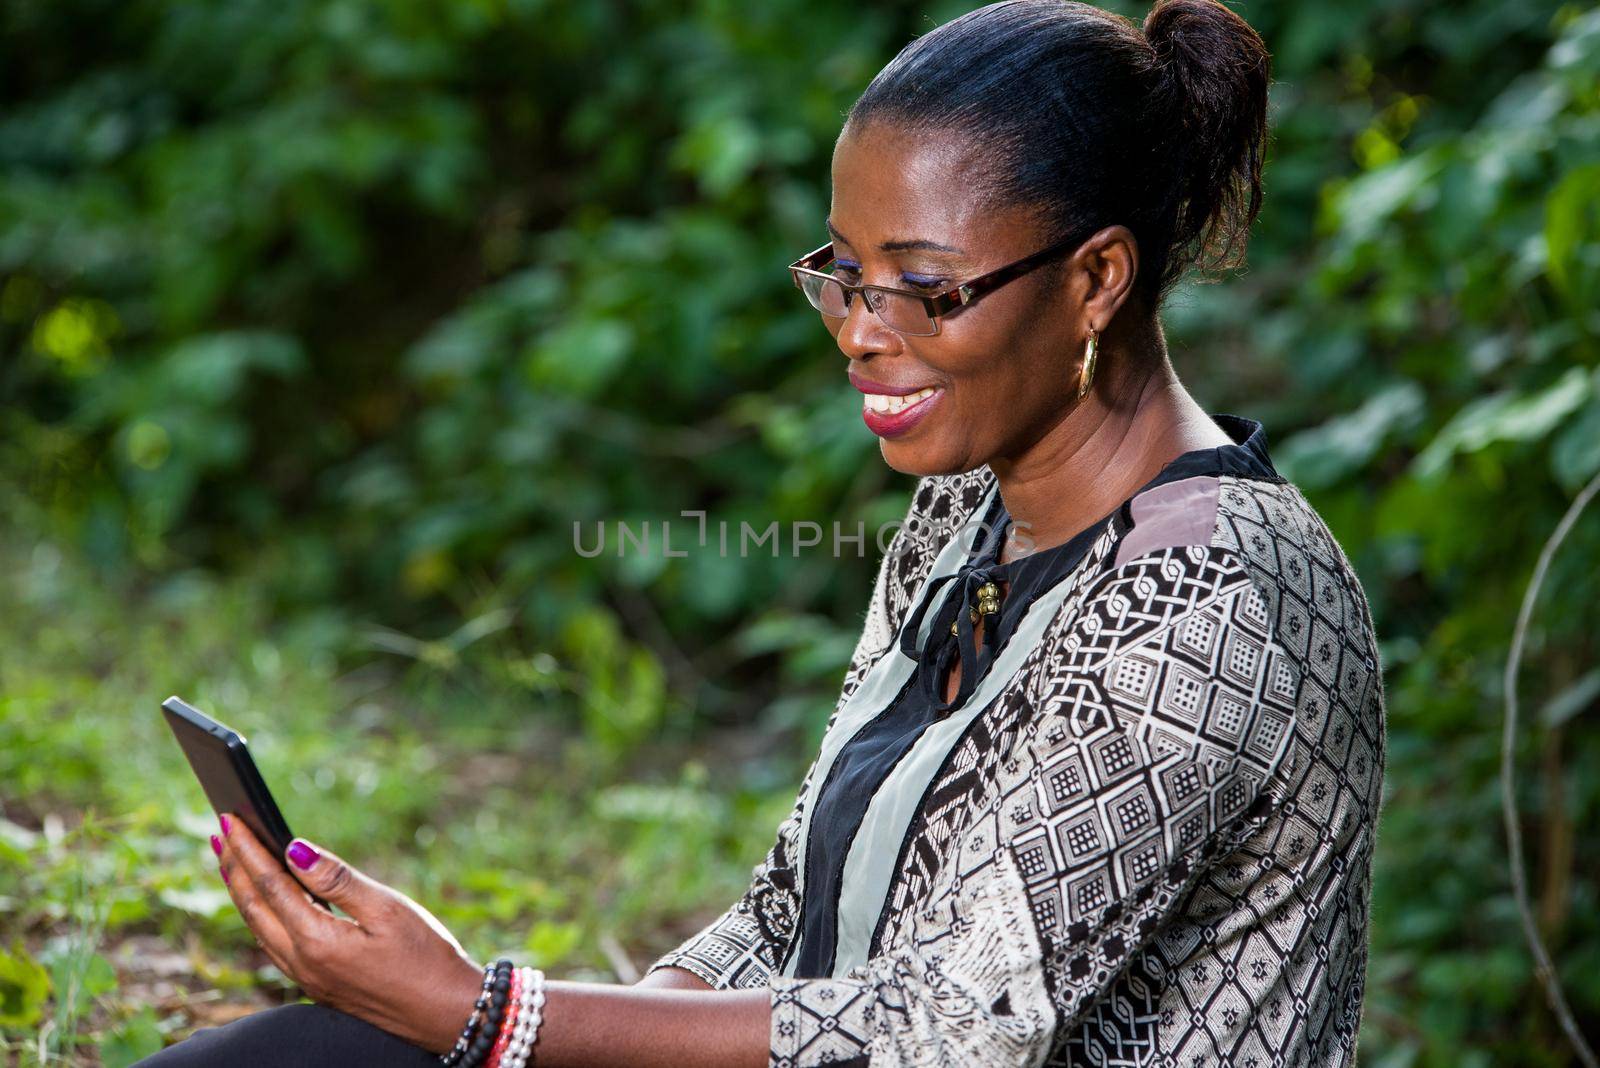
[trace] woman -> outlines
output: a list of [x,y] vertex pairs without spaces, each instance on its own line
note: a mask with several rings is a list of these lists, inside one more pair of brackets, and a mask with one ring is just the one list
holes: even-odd
[[[1185,268],[1227,260],[1259,206],[1269,58],[1255,32],[1214,0],[1163,0],[1140,27],[1089,6],[1052,0],[1007,0],[964,15],[906,46],[855,102],[835,148],[829,244],[796,262],[793,275],[837,342],[887,464],[921,477],[907,519],[882,564],[839,703],[795,806],[744,897],[630,987],[554,982],[481,969],[417,905],[304,842],[289,850],[297,885],[236,820],[216,843],[232,896],[269,955],[316,1000],[198,1033],[149,1064],[429,1064],[462,1036],[465,1063],[774,1065],[1345,1065],[1353,1062],[1365,977],[1370,866],[1384,760],[1384,697],[1368,602],[1338,544],[1298,490],[1274,471],[1258,421],[1203,411],[1174,376],[1156,312]],[[342,907],[355,923],[315,908],[306,889]]]

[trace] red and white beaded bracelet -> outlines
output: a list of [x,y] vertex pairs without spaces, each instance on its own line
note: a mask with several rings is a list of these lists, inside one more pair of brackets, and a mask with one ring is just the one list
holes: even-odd
[[545,975],[540,969],[525,967],[518,969],[518,989],[517,1012],[511,1040],[500,1068],[523,1068],[531,1062],[532,1051],[542,1019],[543,1007],[545,1003]]

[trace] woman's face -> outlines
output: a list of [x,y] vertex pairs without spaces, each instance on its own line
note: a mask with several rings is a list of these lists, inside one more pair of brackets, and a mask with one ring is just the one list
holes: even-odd
[[[1071,267],[1062,272],[1040,267],[942,318],[935,336],[904,336],[890,329],[859,299],[852,301],[847,318],[822,318],[848,359],[850,380],[864,395],[864,420],[880,437],[884,460],[898,471],[918,475],[964,472],[995,460],[1019,457],[1061,421],[1073,406],[1085,337],[1084,282]],[[972,191],[979,160],[961,140],[907,134],[892,126],[871,123],[859,130],[847,127],[833,154],[830,232],[842,280],[889,286],[933,295],[1038,251],[1050,241],[1027,210],[985,211]],[[896,412],[893,407],[928,389],[925,398]],[[883,413],[883,394],[895,396]]]

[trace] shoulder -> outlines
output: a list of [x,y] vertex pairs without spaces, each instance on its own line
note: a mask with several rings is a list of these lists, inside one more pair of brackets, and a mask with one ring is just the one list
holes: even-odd
[[1175,548],[1199,548],[1207,552],[1187,554],[1197,568],[1207,561],[1229,561],[1244,572],[1274,615],[1278,614],[1285,591],[1307,601],[1318,599],[1328,602],[1360,591],[1355,572],[1328,526],[1293,483],[1227,475],[1203,475],[1164,484],[1131,498],[1121,516],[1124,527],[1109,558],[1102,561],[1101,568],[1113,574],[1140,558]]
[[1221,474],[1196,476],[1163,484],[1135,496],[1121,509],[1097,559],[1085,560],[1084,595],[1065,605],[1057,626],[1073,624],[1070,615],[1108,610],[1147,615],[1153,623],[1172,625],[1184,613],[1206,614],[1205,605],[1227,600],[1233,614],[1222,625],[1279,648],[1296,672],[1308,666],[1310,635],[1319,614],[1348,634],[1371,636],[1371,622],[1356,574],[1327,525],[1292,482]]
[[1328,525],[1294,483],[1223,475],[1197,477],[1167,484],[1132,499],[1124,514],[1133,524],[1118,541],[1111,559],[1102,562],[1105,582],[1147,570],[1152,558],[1161,558],[1174,582],[1222,581],[1225,573],[1249,581],[1250,596],[1244,600],[1242,620],[1257,622],[1297,671],[1324,674],[1326,666],[1340,660],[1346,684],[1355,687],[1378,670],[1376,639],[1369,605],[1357,574]]
[[[1026,694],[1037,736],[1055,740],[1131,737],[1150,764],[1176,753],[1218,778],[1243,771],[1258,782],[1283,771],[1307,670],[1307,621],[1292,622],[1294,595],[1278,578],[1285,568],[1310,574],[1314,561],[1327,557],[1314,531],[1326,530],[1292,484],[1208,474],[1166,483],[1131,498],[1084,562],[1078,589],[1061,604],[1032,659]],[[1295,642],[1285,641],[1288,628],[1301,633]]]
[[1195,476],[1166,483],[1140,493],[1124,504],[1083,562],[1075,595],[1067,599],[1055,623],[1066,624],[1083,611],[1144,612],[1152,622],[1171,623],[1182,613],[1235,593],[1244,604],[1243,621],[1267,630],[1280,601],[1277,574],[1288,558],[1277,550],[1306,542],[1305,526],[1318,519],[1292,485],[1220,474]]
[[1164,752],[1181,751],[1207,765],[1222,768],[1241,755],[1257,755],[1260,771],[1278,770],[1299,720],[1337,706],[1373,708],[1381,676],[1370,614],[1356,574],[1328,527],[1293,483],[1209,474],[1167,483],[1130,499],[1072,580],[1079,587],[1057,609],[1031,661],[1026,693],[1036,730],[1082,737],[1093,731],[1131,732],[1155,760]]

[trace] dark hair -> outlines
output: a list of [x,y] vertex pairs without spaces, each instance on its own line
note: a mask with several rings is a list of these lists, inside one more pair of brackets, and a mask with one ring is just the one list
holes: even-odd
[[1001,0],[947,22],[910,43],[878,74],[848,112],[847,130],[879,119],[913,131],[968,137],[985,163],[978,190],[991,204],[1023,204],[1037,209],[1051,241],[1121,223],[1135,234],[1141,253],[1140,285],[1152,311],[1190,265],[1213,270],[1239,263],[1260,199],[1270,58],[1260,37],[1241,17],[1216,0],[1159,0],[1139,27],[1123,16],[1071,0]]

